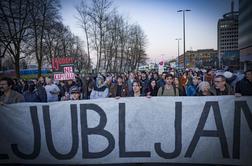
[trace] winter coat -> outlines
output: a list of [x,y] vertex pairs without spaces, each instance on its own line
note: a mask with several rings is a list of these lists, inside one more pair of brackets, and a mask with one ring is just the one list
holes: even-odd
[[251,82],[247,79],[245,78],[237,82],[235,92],[238,93],[242,94],[242,96],[252,96],[252,82]]
[[[109,92],[110,90],[110,97],[114,97],[118,96],[117,94],[118,85],[116,84],[115,84],[111,86]],[[127,97],[128,95],[128,88],[126,84],[122,84],[121,94],[119,96],[122,97]]]

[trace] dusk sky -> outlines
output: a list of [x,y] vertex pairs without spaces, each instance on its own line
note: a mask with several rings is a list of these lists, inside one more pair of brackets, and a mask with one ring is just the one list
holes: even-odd
[[[178,45],[176,38],[181,38],[180,43],[180,54],[183,54],[183,30],[182,23],[183,25],[182,13],[177,13],[177,10],[182,9],[190,9],[191,11],[186,13],[186,50],[209,49],[217,49],[217,25],[218,19],[231,10],[231,0],[113,0],[113,7],[116,7],[120,14],[129,20],[130,23],[138,23],[142,28],[147,36],[147,40],[148,42],[146,51],[151,62],[157,62],[162,59],[167,60],[177,57]],[[83,40],[84,40],[84,34],[82,29],[78,25],[76,18],[77,14],[75,6],[80,4],[80,0],[61,0],[62,9],[61,10],[62,19],[64,24],[69,26],[72,32]],[[234,0],[235,7],[235,11],[238,10],[238,0]]]

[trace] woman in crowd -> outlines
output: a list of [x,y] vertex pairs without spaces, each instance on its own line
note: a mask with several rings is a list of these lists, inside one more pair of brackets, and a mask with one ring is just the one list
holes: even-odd
[[83,95],[84,97],[82,98],[86,99],[90,99],[90,95],[92,91],[92,90],[94,87],[95,82],[92,76],[91,75],[87,75],[84,79],[83,88]]
[[186,95],[189,96],[196,96],[197,92],[198,80],[199,80],[197,76],[193,76],[192,81],[192,82],[188,87],[187,85],[186,91]]
[[186,86],[188,82],[188,76],[187,72],[184,72],[182,76],[180,77],[180,81],[184,89],[185,87],[186,89]]
[[157,83],[155,79],[151,79],[149,83],[149,85],[146,92],[147,96],[157,96],[158,90],[158,88]]
[[202,81],[198,86],[199,92],[198,90],[197,96],[213,96],[213,94],[210,90],[210,85],[208,81]]
[[133,89],[130,94],[130,96],[134,97],[138,97],[143,96],[141,92],[141,87],[142,89],[141,82],[137,80],[136,80],[134,81],[133,82]]
[[179,96],[186,96],[186,94],[185,90],[180,81],[177,76],[176,78],[175,76],[174,81],[174,86],[178,89],[179,93]]
[[109,90],[105,82],[105,78],[101,75],[98,75],[96,79],[96,83],[90,95],[90,99],[92,99],[105,98],[109,96]]

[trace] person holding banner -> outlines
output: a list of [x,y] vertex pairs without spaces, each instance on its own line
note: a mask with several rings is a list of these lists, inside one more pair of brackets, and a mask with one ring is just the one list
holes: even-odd
[[151,79],[147,90],[146,92],[147,96],[157,96],[158,90],[158,88],[157,83],[155,79]]
[[12,87],[14,83],[12,79],[7,77],[5,77],[0,79],[0,91],[2,94],[0,97],[0,105],[16,103],[23,102],[25,101],[24,96],[16,91],[12,90]]
[[141,90],[142,86],[140,81],[139,80],[135,80],[134,82],[133,80],[133,86],[132,84],[133,88],[133,91],[130,92],[130,96],[133,97],[137,97],[144,96],[141,92]]
[[214,95],[210,90],[210,85],[208,81],[203,81],[198,85],[198,89],[197,96],[213,96]]
[[210,87],[210,91],[216,96],[229,95],[234,95],[234,92],[231,86],[226,83],[226,78],[222,75],[216,75],[214,78],[214,85],[211,89]]
[[249,70],[245,72],[245,77],[241,80],[238,82],[237,81],[235,92],[236,90],[236,94],[234,95],[239,96],[252,96],[252,70]]
[[167,74],[165,78],[165,80],[166,84],[162,87],[159,88],[157,96],[179,96],[179,91],[176,87],[176,86],[173,85],[174,76],[170,74]]
[[78,86],[74,86],[70,88],[70,100],[81,100],[81,92],[79,87]]

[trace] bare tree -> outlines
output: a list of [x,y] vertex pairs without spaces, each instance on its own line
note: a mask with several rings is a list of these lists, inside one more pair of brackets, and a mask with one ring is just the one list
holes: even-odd
[[96,68],[97,72],[103,71],[110,72],[119,72],[133,70],[137,69],[140,63],[142,63],[146,61],[147,56],[145,52],[146,46],[146,36],[143,31],[139,25],[130,25],[125,18],[124,18],[118,13],[116,9],[112,9],[112,1],[108,0],[92,0],[90,4],[83,1],[81,3],[76,9],[79,15],[78,20],[85,33],[87,46],[89,54],[92,49],[96,54],[97,59]]
[[20,75],[20,66],[19,68],[20,59],[23,58],[21,54],[21,46],[23,41],[26,36],[26,32],[29,27],[28,15],[30,11],[30,9],[29,0],[1,0],[0,3],[0,42],[3,47],[2,51],[1,52],[1,56],[8,55],[11,57],[12,62],[15,66],[16,75],[19,79]]
[[145,52],[146,42],[146,36],[143,31],[139,25],[131,25],[129,34],[130,33],[129,37],[130,37],[129,41],[131,50],[129,60],[130,58],[129,66],[130,64],[130,68],[132,71],[137,69],[140,63],[142,63],[147,60],[147,56]]
[[96,67],[98,72],[100,69],[102,56],[103,52],[104,44],[104,38],[106,31],[106,24],[108,20],[112,5],[112,1],[110,0],[92,0],[92,4],[91,6],[89,15],[92,21],[91,21],[93,25],[92,26],[93,34],[94,38],[93,40],[95,44],[95,50],[97,53],[97,64]]
[[76,67],[79,72],[82,73],[82,72],[87,73],[90,71],[91,67],[90,63],[89,65],[90,59],[88,58],[90,58],[87,54],[82,48],[83,42],[78,38],[80,37],[74,36],[74,46],[72,54],[77,60]]
[[33,44],[33,48],[37,62],[38,66],[38,77],[42,76],[41,75],[41,70],[43,61],[45,58],[44,54],[46,49],[44,40],[45,38],[45,32],[49,27],[51,25],[50,22],[52,22],[56,19],[60,19],[59,14],[58,16],[59,12],[60,5],[58,0],[46,0],[42,1],[33,1],[31,2],[32,10],[30,15],[32,27],[32,35],[33,41],[32,39]]
[[48,64],[51,64],[51,61],[54,56],[55,56],[55,52],[57,48],[57,47],[61,41],[60,34],[61,33],[64,26],[61,22],[55,21],[51,21],[49,26],[46,27],[45,36],[44,35],[45,43],[45,47],[48,49],[44,49],[44,53],[46,56],[46,60]]
[[77,20],[79,21],[81,28],[84,30],[86,42],[87,53],[88,59],[87,63],[89,67],[91,63],[90,56],[90,43],[89,39],[90,33],[90,19],[89,15],[90,11],[88,6],[87,1],[82,0],[80,6],[77,6],[76,9],[78,13],[78,15]]

